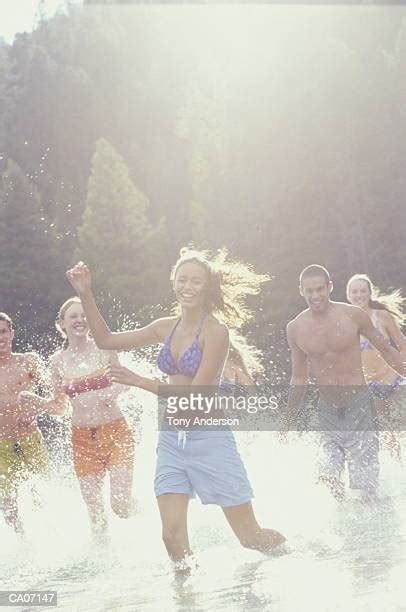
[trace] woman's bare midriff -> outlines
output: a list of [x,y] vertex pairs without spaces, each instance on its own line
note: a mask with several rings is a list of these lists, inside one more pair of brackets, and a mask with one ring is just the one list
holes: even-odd
[[368,381],[377,381],[382,384],[390,385],[394,382],[398,375],[383,359],[376,349],[365,351],[363,351],[362,357],[365,374]]
[[72,407],[72,426],[93,427],[124,417],[118,405],[116,398],[117,393],[109,393],[109,389],[101,389],[82,393],[75,397],[70,399]]

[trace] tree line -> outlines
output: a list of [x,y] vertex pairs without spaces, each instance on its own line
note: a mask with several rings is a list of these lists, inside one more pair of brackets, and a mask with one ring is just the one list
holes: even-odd
[[78,258],[89,262],[105,314],[121,325],[144,323],[172,306],[169,270],[181,246],[191,243],[214,250],[226,245],[231,256],[250,262],[257,270],[273,277],[254,304],[255,320],[246,332],[271,360],[285,359],[282,328],[303,307],[297,288],[299,271],[315,261],[328,267],[336,284],[335,297],[343,300],[345,282],[354,272],[367,272],[382,289],[405,286],[406,78],[406,13],[402,7],[333,7],[326,11],[301,7],[284,14],[280,7],[258,7],[239,22],[232,7],[210,12],[210,7],[145,7],[94,6],[71,6],[51,19],[43,19],[31,34],[18,34],[12,44],[0,43],[0,309],[12,314],[23,330],[19,344],[34,344],[52,331],[57,308],[71,293],[63,273]]

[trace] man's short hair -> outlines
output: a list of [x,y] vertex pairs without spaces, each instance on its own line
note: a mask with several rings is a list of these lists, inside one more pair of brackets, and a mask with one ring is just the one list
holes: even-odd
[[329,273],[326,268],[320,265],[316,264],[311,264],[303,269],[301,273],[299,279],[299,283],[302,287],[304,277],[305,278],[314,277],[318,276],[322,276],[325,280],[328,285],[331,281]]
[[13,329],[13,324],[12,320],[10,316],[3,312],[0,312],[0,321],[5,321],[9,324],[8,325],[11,332]]

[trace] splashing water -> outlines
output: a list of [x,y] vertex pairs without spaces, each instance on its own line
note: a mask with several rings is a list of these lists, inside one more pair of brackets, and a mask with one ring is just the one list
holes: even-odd
[[[131,392],[122,397],[124,409],[134,428],[137,445],[134,482],[134,490],[139,506],[139,513],[127,521],[110,514],[109,538],[103,544],[92,540],[86,509],[70,465],[57,465],[50,480],[23,484],[20,499],[26,537],[21,541],[0,517],[0,589],[57,590],[58,610],[81,611],[144,611],[261,610],[292,611],[310,609],[314,612],[405,610],[404,579],[406,568],[406,491],[403,467],[385,452],[381,453],[381,499],[368,507],[352,497],[339,506],[322,488],[315,485],[315,467],[318,448],[316,435],[310,434],[292,439],[288,445],[280,445],[275,432],[240,433],[236,436],[255,494],[254,505],[258,520],[264,526],[278,529],[289,538],[284,554],[264,555],[240,548],[219,508],[192,501],[189,510],[189,530],[196,563],[189,576],[180,577],[173,571],[161,540],[161,526],[153,489],[157,432],[156,399],[145,393]],[[137,370],[146,373],[149,366],[137,364]],[[43,611],[49,608],[23,608]],[[31,486],[37,490],[33,497]]]

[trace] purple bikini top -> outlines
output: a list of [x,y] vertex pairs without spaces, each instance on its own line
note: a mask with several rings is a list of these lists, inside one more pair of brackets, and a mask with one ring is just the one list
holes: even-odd
[[162,372],[169,375],[181,374],[190,377],[194,377],[199,369],[202,357],[202,352],[198,340],[206,316],[205,314],[197,330],[194,341],[192,343],[183,353],[180,357],[178,363],[174,358],[171,351],[171,339],[181,319],[177,321],[170,335],[166,338],[165,342],[158,355],[157,360],[157,365]]

